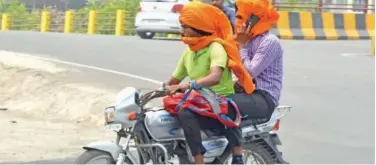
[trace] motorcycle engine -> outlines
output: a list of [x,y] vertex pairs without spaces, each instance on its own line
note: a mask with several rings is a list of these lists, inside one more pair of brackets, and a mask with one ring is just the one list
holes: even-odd
[[[159,142],[167,149],[167,153],[168,157],[167,160],[171,160],[173,153],[174,155],[174,150],[175,150],[178,144],[177,141],[173,141],[171,142]],[[155,157],[158,163],[163,164],[163,163],[165,160],[164,156],[164,152],[161,148],[157,147],[156,147],[154,151],[156,151],[155,154],[156,152],[154,159]]]

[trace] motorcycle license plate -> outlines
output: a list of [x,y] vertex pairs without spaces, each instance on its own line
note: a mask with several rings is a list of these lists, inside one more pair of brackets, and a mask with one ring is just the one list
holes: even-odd
[[122,125],[120,124],[109,124],[105,126],[106,131],[107,130],[116,131],[120,131],[122,129]]

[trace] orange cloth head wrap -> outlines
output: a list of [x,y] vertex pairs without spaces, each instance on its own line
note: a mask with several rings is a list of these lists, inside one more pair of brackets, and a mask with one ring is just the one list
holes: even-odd
[[245,23],[252,14],[260,18],[259,22],[255,24],[251,30],[251,34],[252,34],[250,39],[269,30],[273,28],[273,27],[278,21],[279,15],[277,11],[268,0],[236,0],[236,5],[237,9],[236,14],[237,15],[236,22],[236,30]]
[[198,1],[194,1],[185,5],[180,15],[179,19],[181,23],[199,30],[211,33],[212,35],[208,36],[198,37],[182,37],[182,41],[188,45],[192,51],[197,51],[204,48],[208,46],[213,42],[217,42],[223,45],[226,51],[229,58],[228,62],[228,66],[231,70],[238,78],[240,82],[244,86],[244,90],[249,94],[253,92],[255,88],[255,86],[250,75],[244,67],[240,58],[239,51],[237,47],[236,42],[233,38],[233,36],[231,24],[226,15],[219,9],[211,5]]

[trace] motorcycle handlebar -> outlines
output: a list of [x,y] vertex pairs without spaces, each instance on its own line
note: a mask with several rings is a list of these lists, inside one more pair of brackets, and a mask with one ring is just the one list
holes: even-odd
[[[156,98],[161,97],[167,96],[167,91],[168,85],[164,83],[163,83],[161,87],[157,88],[157,89],[144,94],[140,97],[141,103],[142,107],[143,106],[151,100]],[[176,91],[179,93],[184,93],[184,91],[180,90]]]
[[142,107],[143,106],[149,102],[151,100],[155,98],[162,97],[167,95],[167,90],[166,86],[163,86],[157,89],[144,94],[140,97],[140,102]]

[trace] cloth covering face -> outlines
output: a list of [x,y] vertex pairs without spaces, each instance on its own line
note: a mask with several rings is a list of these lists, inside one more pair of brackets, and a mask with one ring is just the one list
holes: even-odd
[[199,30],[207,32],[213,34],[209,36],[195,37],[188,37],[182,36],[182,41],[187,44],[192,51],[198,51],[209,46],[213,42],[217,42],[223,45],[227,53],[228,57],[228,66],[232,72],[236,75],[239,80],[243,85],[246,93],[251,94],[255,90],[255,86],[250,75],[244,67],[241,60],[236,42],[233,38],[233,36],[231,24],[226,15],[219,9],[211,5],[201,2],[197,1],[193,1],[185,5],[180,15],[179,20],[182,24],[186,25]]

